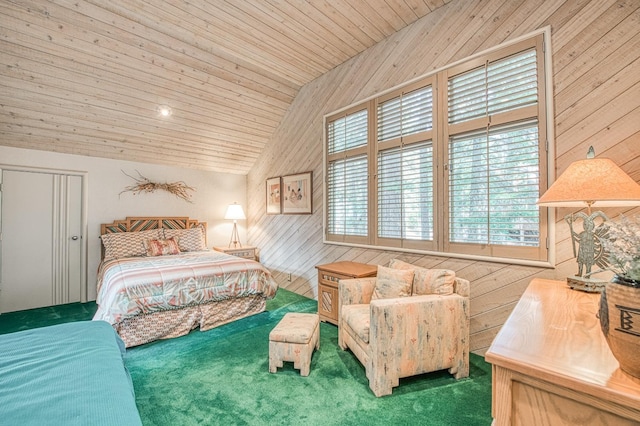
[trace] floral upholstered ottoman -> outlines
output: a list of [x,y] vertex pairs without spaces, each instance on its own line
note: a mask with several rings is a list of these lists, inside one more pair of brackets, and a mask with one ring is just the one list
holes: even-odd
[[308,376],[310,371],[310,364],[313,351],[319,348],[319,318],[317,314],[299,313],[287,313],[274,329],[269,333],[269,372],[275,373],[278,367],[282,367],[284,361],[290,362],[294,362],[294,368],[300,370],[300,376]]

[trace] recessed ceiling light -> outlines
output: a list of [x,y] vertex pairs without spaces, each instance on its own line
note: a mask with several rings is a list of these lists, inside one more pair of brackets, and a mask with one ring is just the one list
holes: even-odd
[[168,117],[172,115],[172,108],[167,105],[159,105],[157,109],[158,115],[162,117]]

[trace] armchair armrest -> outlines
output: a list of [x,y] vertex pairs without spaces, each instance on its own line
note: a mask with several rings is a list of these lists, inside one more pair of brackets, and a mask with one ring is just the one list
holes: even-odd
[[365,304],[369,304],[370,301],[375,288],[376,281],[376,277],[367,277],[369,278],[347,279],[341,279],[338,284],[339,301],[338,302],[338,341],[339,345],[342,349],[346,349],[343,338],[344,329],[343,324],[342,306],[348,305]]
[[461,278],[457,277],[455,278],[454,287],[454,292],[462,296],[469,298],[470,296],[470,283],[468,280]]

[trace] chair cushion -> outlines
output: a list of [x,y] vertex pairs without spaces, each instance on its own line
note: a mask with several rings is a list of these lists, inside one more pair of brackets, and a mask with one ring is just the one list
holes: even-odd
[[357,304],[355,305],[344,305],[342,308],[342,321],[365,343],[369,344],[370,314],[370,306],[367,304]]
[[455,271],[446,269],[429,269],[421,267],[396,259],[392,259],[389,266],[394,269],[405,270],[414,270],[413,286],[412,295],[424,295],[431,294],[446,295],[453,294],[454,290],[455,275]]
[[378,267],[375,289],[372,295],[372,300],[392,298],[411,296],[411,294],[414,272],[410,269],[405,270],[388,268],[380,265]]

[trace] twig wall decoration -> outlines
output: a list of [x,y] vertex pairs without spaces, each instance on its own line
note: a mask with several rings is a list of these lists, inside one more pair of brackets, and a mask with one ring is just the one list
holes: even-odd
[[139,171],[135,170],[138,174],[138,178],[132,176],[122,171],[127,176],[133,179],[137,184],[126,187],[120,194],[127,192],[132,192],[136,195],[142,192],[148,193],[152,193],[158,190],[164,190],[192,204],[190,191],[195,191],[195,188],[188,186],[182,181],[170,183],[159,183],[150,181],[149,179],[141,175]]

